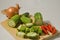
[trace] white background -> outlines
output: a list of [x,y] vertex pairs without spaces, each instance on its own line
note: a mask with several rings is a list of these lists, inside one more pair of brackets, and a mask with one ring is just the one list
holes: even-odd
[[[33,15],[35,12],[41,12],[43,16],[44,21],[48,20],[49,21],[53,24],[51,25],[54,25],[56,28],[57,29],[60,31],[60,0],[0,0],[0,23],[6,19],[6,16],[1,13],[1,9],[2,10],[11,6],[15,6],[16,2],[17,3],[21,6],[20,13],[19,11],[20,14],[26,12],[28,12]],[[15,40],[12,35],[9,34],[2,26],[1,24],[0,27],[0,40]],[[60,40],[60,35],[58,38],[52,39],[50,40]]]

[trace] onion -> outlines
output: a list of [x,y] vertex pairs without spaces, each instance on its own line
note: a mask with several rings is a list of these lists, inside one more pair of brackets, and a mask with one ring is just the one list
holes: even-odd
[[18,4],[16,4],[16,7],[9,7],[9,8],[2,11],[4,13],[5,13],[8,18],[10,18],[16,14],[19,14],[19,10],[20,8]]

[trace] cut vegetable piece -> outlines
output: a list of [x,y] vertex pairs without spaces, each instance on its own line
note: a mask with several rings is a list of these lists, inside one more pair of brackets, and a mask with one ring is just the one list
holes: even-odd
[[17,32],[17,34],[16,35],[23,38],[25,35],[25,33],[23,32]]
[[18,23],[20,20],[20,16],[18,15],[16,15],[11,18],[11,19],[15,21],[15,23]]
[[34,32],[35,31],[33,27],[31,27],[30,30],[30,32]]
[[8,26],[9,25],[11,27],[15,27],[16,25],[14,21],[13,20],[9,20]]
[[28,28],[26,28],[25,33],[29,33],[30,31],[30,29]]
[[33,15],[30,15],[30,17],[32,21],[33,25],[35,21],[35,19]]
[[25,32],[26,28],[26,26],[24,25],[20,25],[17,29],[22,32]]
[[31,23],[24,24],[28,27],[30,27],[34,24],[32,23]]
[[39,26],[33,26],[30,28],[30,32],[37,32],[39,28]]
[[20,26],[17,28],[19,31],[22,26],[27,26],[24,24],[20,24],[22,25],[18,25]]
[[28,34],[27,32],[27,37],[30,38],[37,38],[39,35],[37,33],[33,32],[29,32]]
[[42,19],[42,14],[40,12],[36,12],[34,15],[35,19],[38,20],[38,19]]
[[21,14],[27,17],[29,17],[29,13],[27,12],[23,13],[25,14]]
[[43,33],[41,28],[39,28],[37,32],[38,34],[42,34]]
[[23,16],[20,18],[23,23],[31,23],[31,19],[27,17]]
[[11,27],[15,27],[19,21],[20,20],[20,16],[18,15],[13,16],[10,20],[9,18],[8,25]]
[[21,24],[20,26],[16,28],[18,29],[19,31],[22,25]]
[[36,12],[34,15],[35,20],[35,24],[38,25],[42,25],[43,24],[43,20],[42,15],[40,12]]

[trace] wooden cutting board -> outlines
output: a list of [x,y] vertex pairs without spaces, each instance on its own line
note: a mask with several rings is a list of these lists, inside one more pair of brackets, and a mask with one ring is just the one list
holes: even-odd
[[31,39],[27,39],[21,38],[17,36],[16,37],[17,29],[15,28],[9,27],[7,21],[8,23],[8,19],[6,20],[1,23],[4,28],[13,36],[16,40],[29,40]]
[[[1,23],[4,28],[13,36],[16,40],[30,40],[32,39],[27,39],[21,38],[17,36],[16,35],[16,34],[18,30],[15,28],[9,27],[7,22],[8,22],[9,19],[6,20],[2,22]],[[41,40],[41,39],[42,38],[38,39]],[[60,32],[59,33],[60,35]],[[57,32],[57,34],[58,34],[58,33]]]

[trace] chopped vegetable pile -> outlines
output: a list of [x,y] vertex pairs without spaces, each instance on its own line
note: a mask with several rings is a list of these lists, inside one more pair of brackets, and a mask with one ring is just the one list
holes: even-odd
[[[8,18],[11,18],[9,19],[8,24],[10,27],[16,28],[19,31],[16,33],[17,36],[25,38],[26,37],[26,38],[31,38],[31,39],[36,38],[42,35],[46,35],[46,34],[49,35],[49,33],[48,32],[50,32],[50,33],[55,34],[57,31],[56,31],[56,28],[54,27],[50,24],[49,23],[46,24],[43,22],[43,17],[42,17],[42,14],[39,12],[34,13],[34,16],[29,14],[29,12],[26,12],[22,14],[20,16],[17,10],[17,12],[15,11],[12,13],[11,14],[9,13],[10,15],[8,15],[9,16]],[[12,14],[14,14],[13,16]],[[12,15],[11,17],[10,15]],[[14,14],[15,13],[15,14]],[[18,24],[19,24],[19,25]],[[18,25],[18,26],[17,25]]]
[[48,31],[49,32],[51,32],[53,34],[57,33],[56,32],[55,26],[54,28],[51,24],[44,24],[43,20],[42,15],[40,12],[36,12],[34,15],[34,19],[35,19],[34,23],[31,22],[34,20],[31,19],[29,13],[27,12],[21,15],[15,15],[9,19],[8,24],[10,27],[16,27],[16,26],[20,21],[20,24],[17,28],[18,32],[17,31],[17,36],[22,37],[32,38],[36,38],[40,36],[40,35],[47,34],[49,35]]

